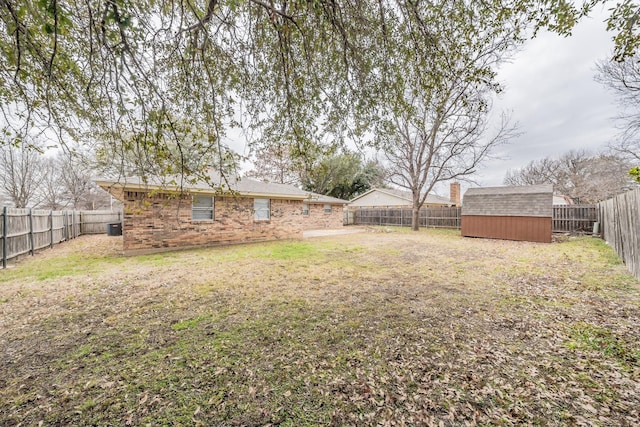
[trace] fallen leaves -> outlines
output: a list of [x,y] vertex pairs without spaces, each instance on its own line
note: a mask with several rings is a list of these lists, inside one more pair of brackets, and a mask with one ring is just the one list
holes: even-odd
[[[621,265],[611,263],[608,251],[589,238],[545,245],[461,238],[452,232],[394,233],[359,234],[312,241],[314,257],[287,249],[287,263],[261,255],[262,244],[135,258],[110,258],[98,235],[93,246],[101,259],[95,273],[70,275],[42,283],[17,268],[8,273],[0,290],[0,369],[0,424],[50,424],[317,425],[505,425],[534,424],[635,425],[640,418],[640,296]],[[70,241],[59,259],[52,250],[47,262],[63,263],[75,243]],[[270,248],[287,242],[263,244]]]

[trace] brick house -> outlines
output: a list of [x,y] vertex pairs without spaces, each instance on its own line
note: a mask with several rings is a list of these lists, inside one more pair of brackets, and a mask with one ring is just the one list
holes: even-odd
[[158,252],[176,249],[282,239],[301,238],[304,230],[334,228],[343,227],[343,207],[348,201],[304,191],[290,185],[263,182],[245,178],[236,180],[229,178],[226,182],[218,177],[212,177],[210,182],[218,185],[202,182],[175,184],[178,180],[167,180],[127,178],[120,181],[98,180],[97,184],[124,204],[123,247],[125,255]]

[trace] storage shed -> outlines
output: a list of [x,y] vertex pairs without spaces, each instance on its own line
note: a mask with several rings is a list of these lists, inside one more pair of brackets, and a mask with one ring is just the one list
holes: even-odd
[[467,190],[464,196],[461,217],[461,236],[537,242],[551,242],[552,236],[553,192],[553,185],[541,185],[501,187],[491,187],[471,188]]

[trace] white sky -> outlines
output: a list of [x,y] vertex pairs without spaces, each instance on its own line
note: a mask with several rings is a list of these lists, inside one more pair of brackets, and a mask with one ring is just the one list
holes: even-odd
[[550,156],[556,157],[572,149],[601,150],[616,137],[618,131],[615,127],[614,119],[617,110],[614,95],[594,79],[596,72],[596,61],[609,58],[614,46],[604,22],[607,12],[597,12],[593,17],[582,21],[574,30],[572,36],[565,38],[548,32],[540,33],[537,38],[528,41],[519,53],[499,70],[499,79],[506,90],[494,104],[494,111],[497,116],[502,111],[511,112],[512,119],[519,123],[519,129],[523,134],[515,139],[511,143],[496,150],[497,159],[488,161],[475,178],[481,186],[500,186],[507,170],[522,167],[532,160]]

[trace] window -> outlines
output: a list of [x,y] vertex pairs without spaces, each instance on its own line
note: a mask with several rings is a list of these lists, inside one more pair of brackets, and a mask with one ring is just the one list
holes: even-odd
[[332,205],[330,204],[325,204],[324,207],[324,212],[329,214],[332,213]]
[[302,209],[302,214],[308,216],[309,214],[309,205],[308,203],[304,203]]
[[214,219],[214,198],[209,196],[193,196],[192,201],[192,221],[210,221]]
[[256,198],[254,201],[254,220],[258,221],[261,220],[270,220],[270,199],[260,199]]

